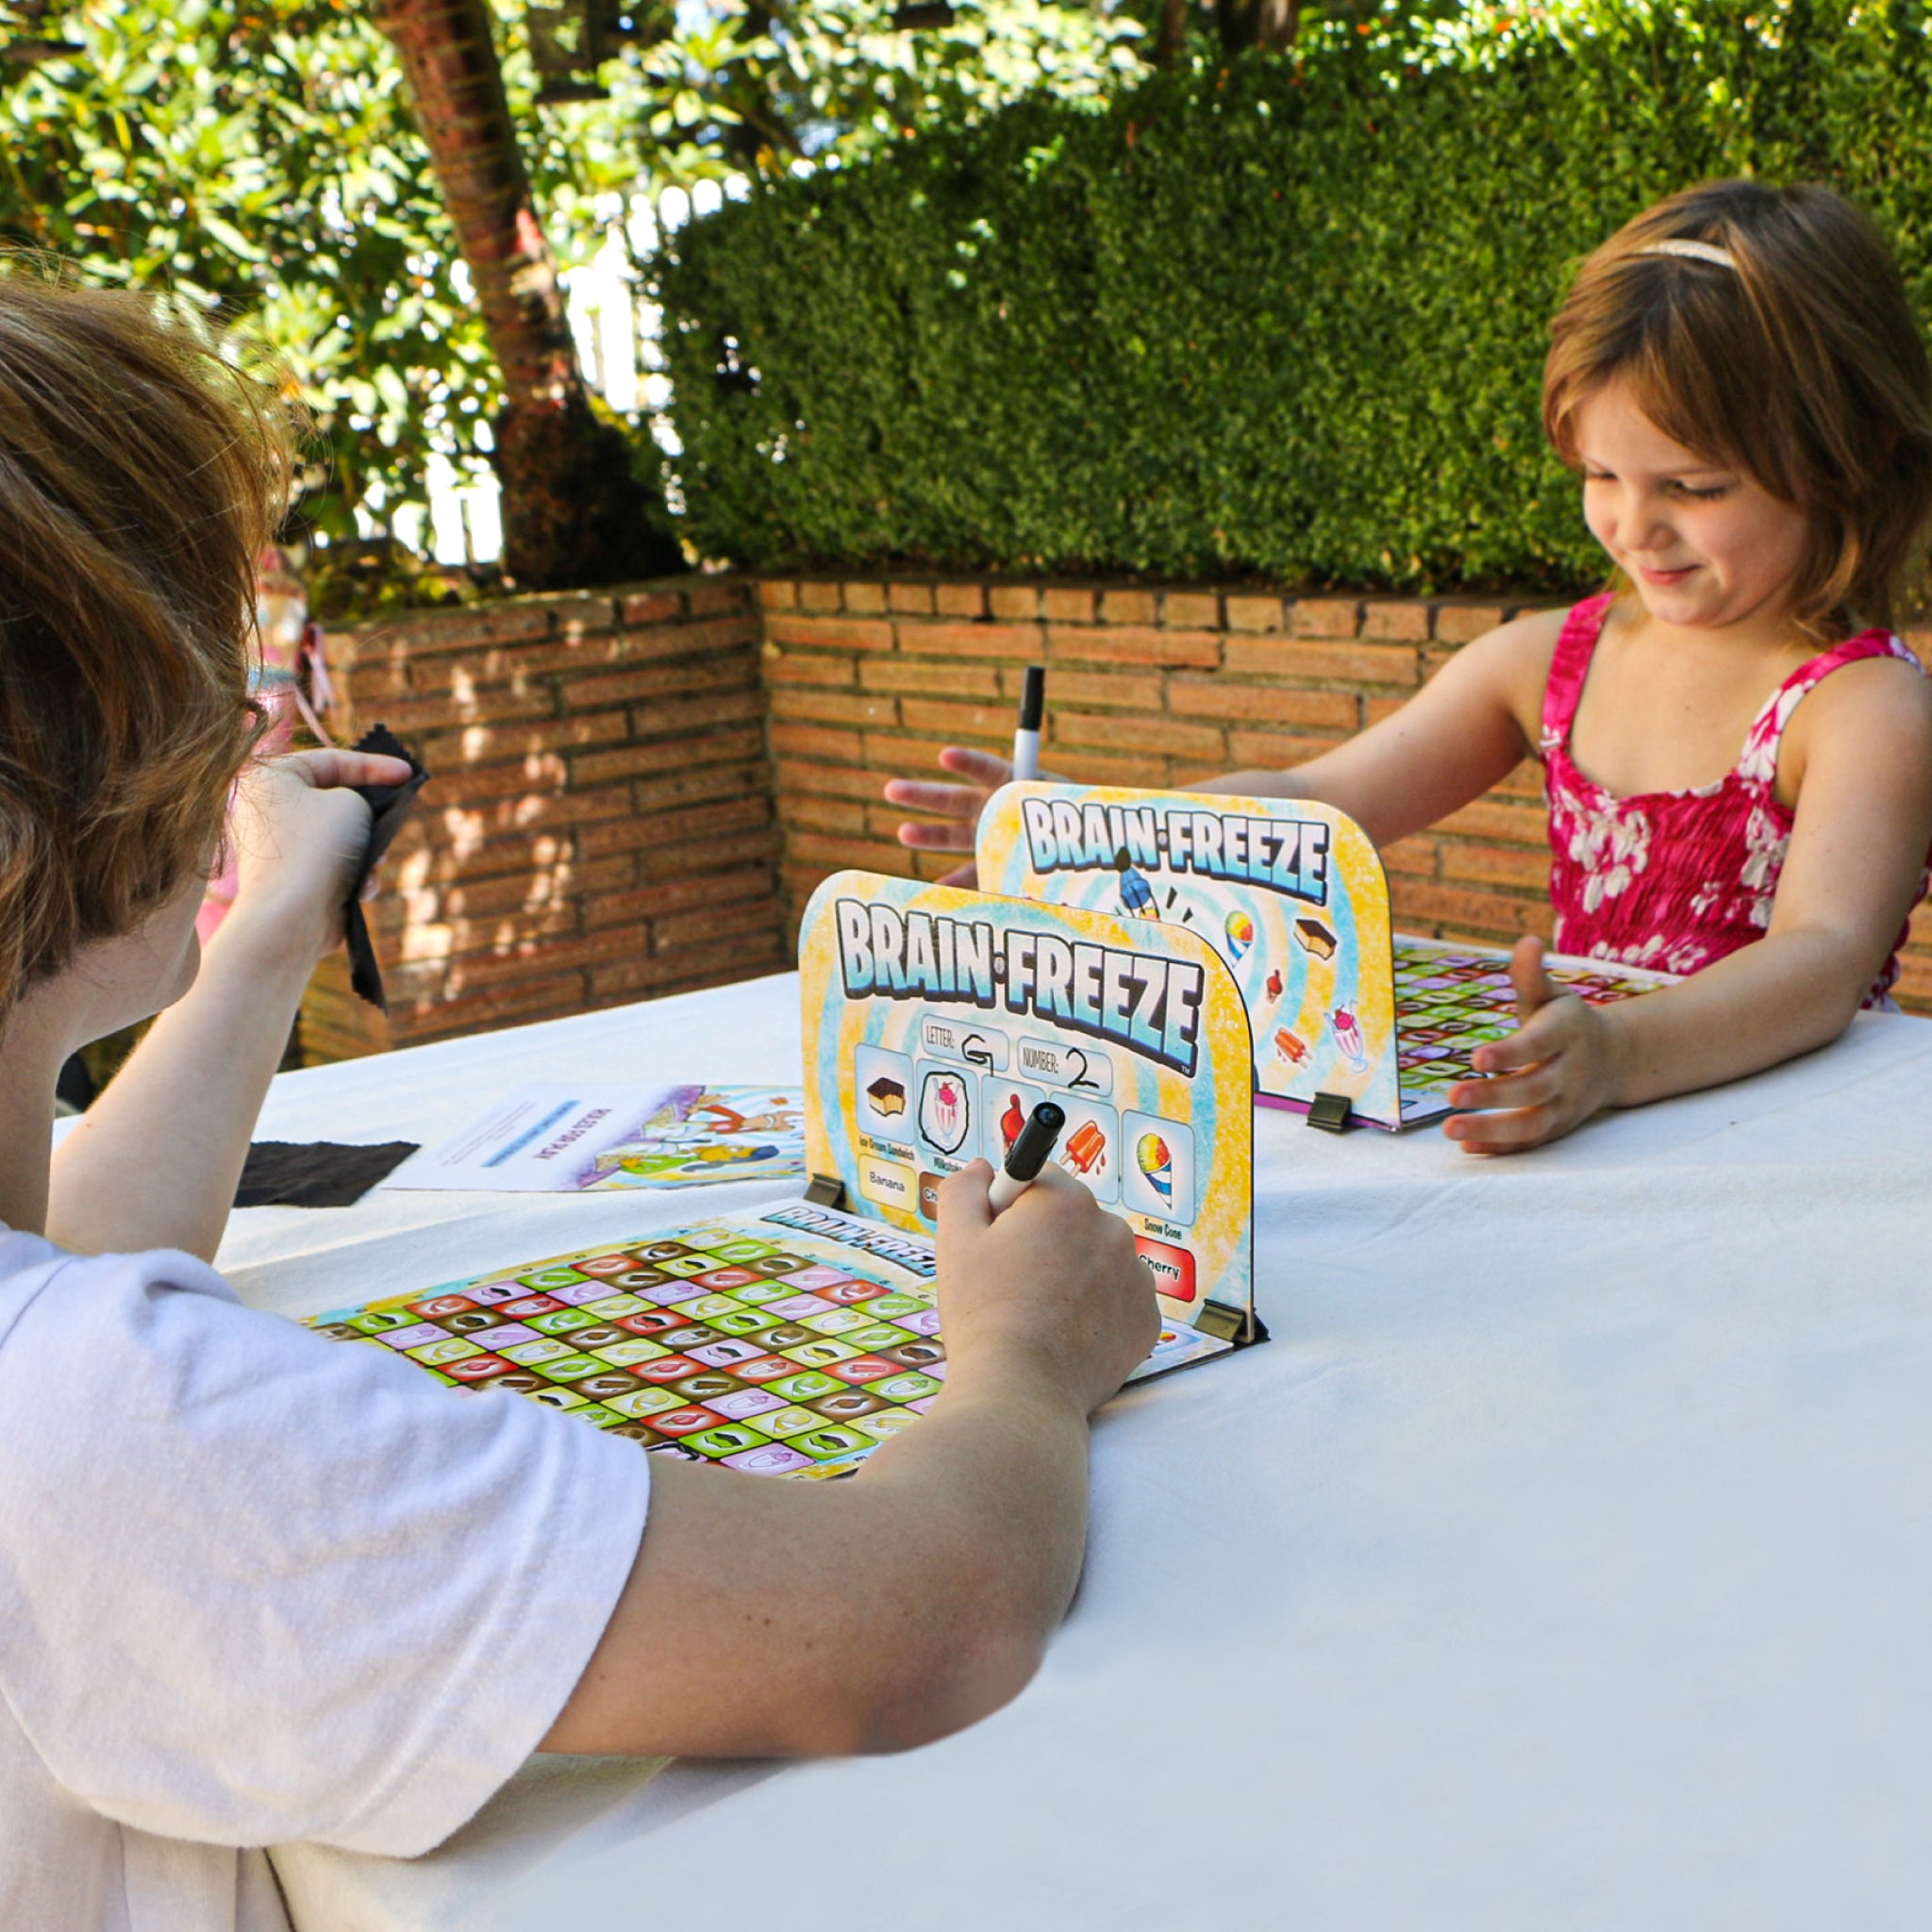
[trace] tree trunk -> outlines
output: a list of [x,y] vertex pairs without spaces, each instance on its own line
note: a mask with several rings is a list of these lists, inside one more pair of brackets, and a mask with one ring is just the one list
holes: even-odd
[[1152,63],[1158,67],[1171,67],[1178,62],[1185,44],[1187,0],[1163,0]]
[[417,116],[502,376],[506,402],[495,423],[494,462],[503,489],[505,575],[527,589],[605,582],[683,568],[675,541],[652,521],[653,498],[633,474],[629,438],[595,413],[580,374],[556,265],[543,235],[505,92],[487,0],[375,0],[374,19],[402,58]]
[[1220,0],[1217,11],[1223,44],[1229,54],[1249,48],[1281,52],[1294,45],[1299,26],[1300,0]]

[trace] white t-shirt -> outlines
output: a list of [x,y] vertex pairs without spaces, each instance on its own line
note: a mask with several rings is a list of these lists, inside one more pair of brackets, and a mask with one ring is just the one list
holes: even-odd
[[41,1932],[283,1932],[287,1920],[261,1846],[297,1840],[404,1857],[428,1850],[465,1822],[526,1757],[561,1709],[608,1620],[633,1562],[647,1509],[647,1458],[635,1445],[515,1397],[459,1397],[381,1347],[341,1343],[242,1307],[210,1268],[178,1252],[76,1258],[37,1238],[0,1231],[0,1927]]

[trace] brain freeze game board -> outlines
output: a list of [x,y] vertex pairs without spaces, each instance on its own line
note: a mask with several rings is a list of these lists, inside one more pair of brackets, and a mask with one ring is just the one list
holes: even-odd
[[[1202,936],[1223,957],[1241,988],[1255,1040],[1254,1093],[1263,1103],[1307,1110],[1324,1099],[1347,1103],[1333,1124],[1349,1118],[1391,1130],[1446,1115],[1448,1087],[1471,1074],[1469,1053],[1514,1029],[1514,1002],[1504,952],[1394,937],[1385,872],[1374,844],[1347,814],[1315,802],[1017,782],[998,791],[980,818],[976,857],[979,881],[991,892],[1117,912]],[[1666,982],[1668,976],[1593,961],[1550,961],[1553,976],[1594,1001],[1624,998]]]
[[807,1169],[839,1186],[855,1209],[913,1231],[932,1227],[939,1182],[980,1156],[998,1167],[1036,1103],[1051,1097],[1067,1114],[1055,1158],[1128,1222],[1161,1290],[1169,1319],[1231,1339],[1252,1332],[1252,1048],[1240,991],[1214,949],[1194,935],[1113,916],[854,873],[835,875],[813,894],[802,930],[800,958],[808,1071],[821,1091],[807,1118]]
[[1133,1381],[1221,1355],[1262,1336],[1252,1310],[1250,1041],[1238,990],[1215,952],[1189,932],[1151,934],[1141,923],[851,873],[827,880],[808,907],[801,935],[808,1199],[726,1214],[310,1318],[323,1334],[399,1353],[457,1392],[523,1395],[661,1453],[765,1474],[840,1476],[929,1407],[946,1377],[930,1235],[938,1179],[983,1153],[995,1162],[1035,1100],[1051,1093],[1068,1111],[1058,1159],[1129,1224],[1161,1290],[1162,1333]]

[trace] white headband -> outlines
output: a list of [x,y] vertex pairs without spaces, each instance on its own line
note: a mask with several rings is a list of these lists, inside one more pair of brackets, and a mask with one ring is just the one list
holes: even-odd
[[1670,256],[1703,261],[1736,271],[1739,265],[1730,252],[1717,245],[1692,240],[1671,239],[1657,242],[1635,252],[1641,256]]

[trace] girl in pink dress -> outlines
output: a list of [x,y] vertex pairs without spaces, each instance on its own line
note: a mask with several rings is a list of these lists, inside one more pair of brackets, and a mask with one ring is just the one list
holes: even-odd
[[[1581,479],[1585,519],[1614,567],[1609,590],[1574,607],[1511,621],[1467,646],[1401,711],[1293,772],[1239,772],[1191,789],[1321,799],[1350,812],[1382,846],[1424,828],[1479,796],[1528,755],[1544,764],[1557,949],[1689,975],[1646,999],[1595,1008],[1553,987],[1537,940],[1520,941],[1511,963],[1523,1025],[1474,1058],[1480,1075],[1454,1089],[1447,1133],[1473,1152],[1512,1152],[1562,1135],[1606,1107],[1634,1105],[1751,1074],[1836,1039],[1861,1006],[1884,1002],[1932,848],[1932,686],[1890,627],[1893,594],[1932,511],[1932,377],[1897,267],[1866,219],[1828,191],[1729,180],[1680,192],[1630,222],[1585,261],[1553,325],[1542,408],[1551,444]],[[983,797],[1008,774],[1003,760],[954,748],[941,757],[963,786],[893,780],[887,796],[946,822],[901,828],[908,845],[965,850]]]

